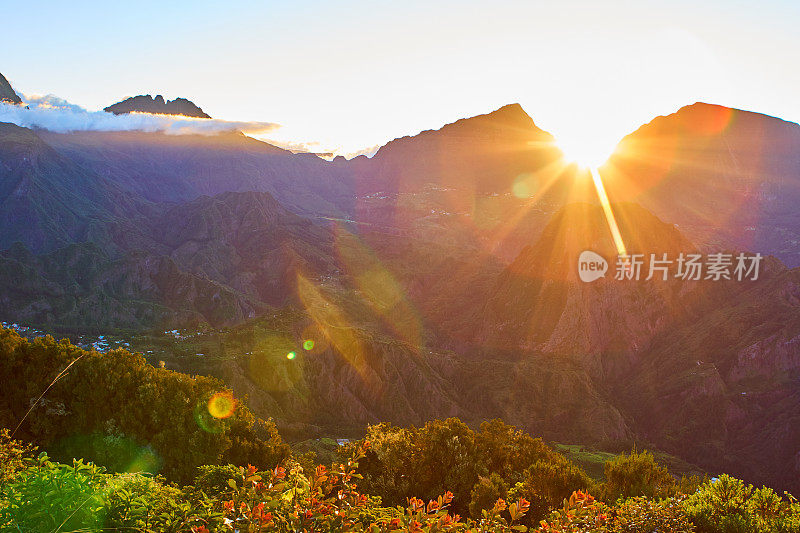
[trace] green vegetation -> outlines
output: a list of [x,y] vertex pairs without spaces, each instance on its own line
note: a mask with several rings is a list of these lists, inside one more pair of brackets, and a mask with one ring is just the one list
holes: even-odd
[[[205,377],[193,377],[148,365],[141,355],[115,349],[104,354],[84,351],[65,341],[56,341],[48,336],[29,342],[11,330],[1,330],[0,335],[0,380],[4,385],[4,393],[0,399],[0,426],[14,428],[23,421],[16,432],[45,447],[58,459],[68,462],[74,457],[82,457],[119,471],[129,467],[141,470],[159,469],[170,479],[183,482],[190,481],[199,465],[225,462],[258,464],[264,467],[274,466],[288,455],[289,449],[281,440],[272,422],[256,419],[242,403],[232,400],[229,412],[213,413],[208,409],[212,396],[233,394],[217,380]],[[36,401],[45,389],[47,395]]]
[[[188,376],[148,365],[142,357],[119,349],[106,353],[88,352],[48,337],[29,342],[12,331],[0,331],[0,377],[7,386],[0,400],[0,424],[10,429],[0,429],[0,530],[26,532],[95,531],[184,531],[198,533],[231,531],[320,532],[368,531],[373,532],[562,532],[651,533],[657,531],[685,533],[784,533],[800,531],[800,505],[795,498],[724,475],[714,480],[673,476],[654,454],[643,450],[609,456],[604,463],[604,479],[593,479],[583,468],[543,442],[499,420],[486,421],[476,431],[458,419],[433,420],[421,427],[369,426],[364,439],[340,447],[331,439],[305,443],[293,452],[281,440],[271,422],[257,419],[215,379]],[[20,440],[32,441],[47,451],[37,455],[35,447]],[[559,447],[571,453],[598,453]]]
[[[768,488],[757,489],[727,475],[701,485],[694,493],[658,498],[636,495],[607,504],[578,489],[546,511],[542,520],[532,520],[533,507],[526,497],[515,495],[498,473],[480,477],[472,491],[470,506],[471,518],[462,518],[455,511],[457,496],[448,491],[426,501],[413,496],[397,506],[386,506],[380,496],[367,495],[359,488],[368,454],[375,453],[367,441],[351,447],[343,462],[306,468],[290,458],[272,470],[227,465],[199,467],[192,484],[180,486],[167,482],[163,477],[140,473],[108,473],[105,468],[75,459],[70,465],[53,462],[44,453],[35,458],[33,449],[11,440],[5,430],[0,435],[0,464],[8,465],[0,491],[0,529],[27,532],[82,531],[183,531],[197,533],[232,531],[260,531],[291,532],[300,531],[343,532],[348,531],[432,533],[446,531],[477,533],[526,531],[588,533],[651,533],[657,531],[681,533],[795,533],[800,525],[800,504],[790,496],[781,497]],[[639,471],[628,466],[633,462],[642,464],[644,453],[633,459],[625,455],[612,468]],[[556,485],[538,484],[538,488],[555,492],[561,489],[558,475]],[[449,420],[450,437],[458,438],[458,424]],[[643,490],[653,493],[655,487],[642,486]],[[380,431],[372,427],[372,435],[379,436]]]

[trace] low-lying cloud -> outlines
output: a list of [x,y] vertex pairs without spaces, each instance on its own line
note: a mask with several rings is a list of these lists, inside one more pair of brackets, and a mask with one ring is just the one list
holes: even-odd
[[263,134],[276,131],[281,125],[265,122],[245,122],[195,118],[182,116],[136,113],[116,115],[103,111],[89,111],[79,106],[53,95],[39,96],[20,95],[24,103],[23,105],[8,104],[0,102],[0,122],[8,122],[24,127],[39,128],[62,133],[77,131],[132,131],[161,132],[178,135],[185,134],[198,134],[209,135],[229,131],[240,131],[247,134]]

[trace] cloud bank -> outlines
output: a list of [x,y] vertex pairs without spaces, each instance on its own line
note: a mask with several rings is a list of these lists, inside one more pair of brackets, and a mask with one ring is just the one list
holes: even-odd
[[239,131],[249,134],[263,134],[276,131],[281,125],[265,122],[245,122],[195,118],[191,117],[140,113],[117,115],[103,111],[89,111],[54,95],[38,96],[21,95],[24,105],[0,103],[0,122],[8,122],[28,128],[39,128],[62,133],[77,131],[130,131],[163,132],[167,134],[196,134],[211,135],[228,131]]

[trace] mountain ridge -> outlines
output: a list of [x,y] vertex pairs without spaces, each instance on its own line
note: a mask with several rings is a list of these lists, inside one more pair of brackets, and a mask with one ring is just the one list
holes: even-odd
[[104,108],[104,111],[112,113],[116,115],[136,112],[145,113],[185,116],[189,117],[211,119],[201,108],[189,100],[184,98],[176,98],[167,102],[160,94],[152,98],[150,94],[130,97]]

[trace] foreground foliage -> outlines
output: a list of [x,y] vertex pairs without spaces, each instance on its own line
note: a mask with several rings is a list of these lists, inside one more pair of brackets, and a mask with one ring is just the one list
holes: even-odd
[[[473,516],[466,519],[454,510],[456,496],[448,491],[426,500],[411,496],[401,505],[385,507],[380,496],[363,494],[357,486],[362,482],[361,463],[374,451],[368,441],[351,447],[351,456],[343,462],[307,469],[291,458],[272,469],[262,470],[254,466],[209,465],[198,468],[192,485],[177,486],[162,477],[139,473],[109,473],[102,467],[76,459],[70,466],[51,461],[44,453],[34,458],[32,449],[13,440],[5,432],[0,435],[0,463],[10,466],[0,487],[0,530],[27,532],[78,531],[207,532],[358,532],[383,533],[398,532],[423,533],[453,532],[476,533],[507,533],[533,531],[563,533],[641,533],[664,532],[687,533],[784,533],[800,531],[800,504],[788,494],[784,498],[767,488],[757,489],[727,475],[704,483],[693,494],[656,498],[638,495],[620,499],[613,503],[600,502],[587,492],[577,489],[547,512],[545,518],[528,527],[532,506],[526,497],[514,497],[497,473],[478,479],[470,505]],[[505,490],[507,496],[474,508],[475,502],[482,502]]]

